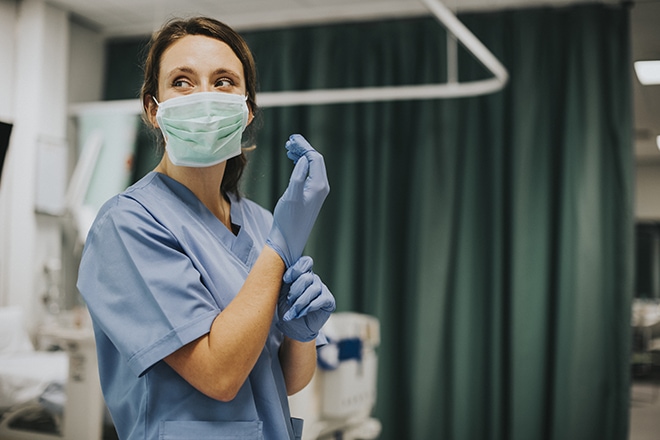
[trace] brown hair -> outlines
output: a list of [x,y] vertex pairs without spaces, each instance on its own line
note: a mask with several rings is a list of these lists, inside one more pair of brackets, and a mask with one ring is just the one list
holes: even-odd
[[[249,146],[253,144],[257,124],[255,124],[258,113],[256,98],[257,81],[255,63],[251,52],[243,38],[235,31],[225,24],[214,19],[206,17],[194,17],[186,20],[176,19],[168,22],[156,33],[152,36],[144,66],[144,80],[140,93],[140,97],[143,107],[143,118],[148,126],[152,126],[148,116],[149,107],[152,97],[158,99],[157,95],[159,78],[160,64],[163,53],[174,43],[183,37],[189,35],[202,35],[217,39],[227,44],[237,56],[242,64],[246,83],[247,103],[255,118],[247,128],[243,136],[243,144]],[[230,193],[240,196],[238,187],[240,179],[247,164],[247,159],[243,151],[240,155],[228,160],[220,190],[223,195]],[[160,130],[155,130],[161,152],[164,150],[164,140]]]

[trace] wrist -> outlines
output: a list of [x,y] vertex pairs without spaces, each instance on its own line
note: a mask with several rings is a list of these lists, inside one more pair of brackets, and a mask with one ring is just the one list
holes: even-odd
[[271,263],[276,266],[284,272],[287,267],[286,263],[280,253],[272,247],[272,245],[267,243],[262,250],[262,255],[266,258],[268,258]]
[[316,346],[315,339],[308,341],[300,341],[290,337],[285,334],[283,339],[282,346],[293,349],[301,348],[305,348],[305,346]]

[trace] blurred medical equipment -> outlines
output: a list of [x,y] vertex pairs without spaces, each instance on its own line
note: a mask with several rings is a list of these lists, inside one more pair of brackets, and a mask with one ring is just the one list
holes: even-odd
[[633,402],[649,401],[654,402],[660,394],[660,382],[657,378],[657,371],[660,366],[660,301],[656,299],[634,299],[632,306],[631,324],[632,328],[632,353],[631,364],[633,377],[640,379],[651,379],[651,394],[642,396],[633,389],[632,398]]
[[135,150],[139,120],[138,116],[112,112],[112,109],[97,108],[77,115],[75,119],[77,126],[79,155],[66,192],[65,201],[66,216],[70,216],[74,227],[77,231],[77,240],[80,247],[84,243],[88,232],[99,208],[106,200],[125,189],[131,183],[132,161]]
[[96,209],[85,203],[85,196],[89,187],[103,144],[103,136],[101,131],[97,130],[90,134],[83,145],[81,153],[77,161],[67,190],[65,203],[68,215],[72,218],[74,227],[76,231],[76,244],[78,248],[84,244],[87,234],[96,215]]
[[380,343],[379,321],[373,316],[349,312],[339,312],[330,316],[323,329],[329,343],[318,350],[319,358],[319,365],[312,381],[305,389],[289,398],[292,416],[304,418],[303,440],[359,440],[376,439],[381,433],[381,422],[370,416],[376,402],[377,386],[377,357],[375,349]]
[[101,440],[104,410],[98,377],[95,348],[91,328],[83,325],[79,328],[54,326],[43,330],[40,335],[65,349],[54,351],[36,351],[24,327],[22,311],[19,307],[0,308],[0,440],[75,440],[82,439]]

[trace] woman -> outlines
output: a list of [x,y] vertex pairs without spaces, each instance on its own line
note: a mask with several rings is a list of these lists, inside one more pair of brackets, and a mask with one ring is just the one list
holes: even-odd
[[316,363],[315,339],[335,305],[334,298],[312,269],[312,259],[300,255],[329,188],[322,156],[297,134],[286,143],[287,155],[296,163],[288,187],[271,214],[238,194],[238,184],[245,162],[241,148],[242,131],[252,122],[256,109],[256,75],[253,59],[243,39],[229,27],[213,19],[200,17],[167,23],[153,38],[145,65],[145,80],[141,94],[145,120],[162,133],[166,151],[156,169],[102,207],[87,239],[80,267],[78,285],[93,318],[103,393],[120,439],[207,439],[227,438],[272,439],[299,438],[302,422],[290,419],[287,398],[310,382]]

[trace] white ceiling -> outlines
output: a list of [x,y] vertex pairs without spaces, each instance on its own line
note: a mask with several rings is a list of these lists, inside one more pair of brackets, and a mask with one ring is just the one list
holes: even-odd
[[[427,14],[429,10],[421,0],[183,0],[51,0],[49,1],[75,13],[97,27],[109,36],[146,34],[157,28],[169,17],[201,14],[218,17],[236,29],[261,28],[313,22],[326,22]],[[546,5],[563,5],[588,1],[597,1],[615,3],[619,0],[444,0],[444,5],[454,11],[483,10]]]
[[[286,26],[290,25],[411,16],[429,14],[426,6],[419,0],[179,0],[50,0],[50,2],[70,11],[80,20],[97,29],[108,37],[148,34],[157,29],[167,18],[200,14],[218,17],[238,30]],[[660,135],[660,85],[641,86],[633,73],[633,85],[636,155],[638,163],[660,163],[660,152],[656,144],[656,136]],[[660,59],[660,0],[637,0],[631,3],[632,54],[633,60]],[[454,12],[479,11],[552,5],[561,6],[590,0],[445,0],[444,4]],[[599,0],[606,3],[618,3],[619,0]]]

